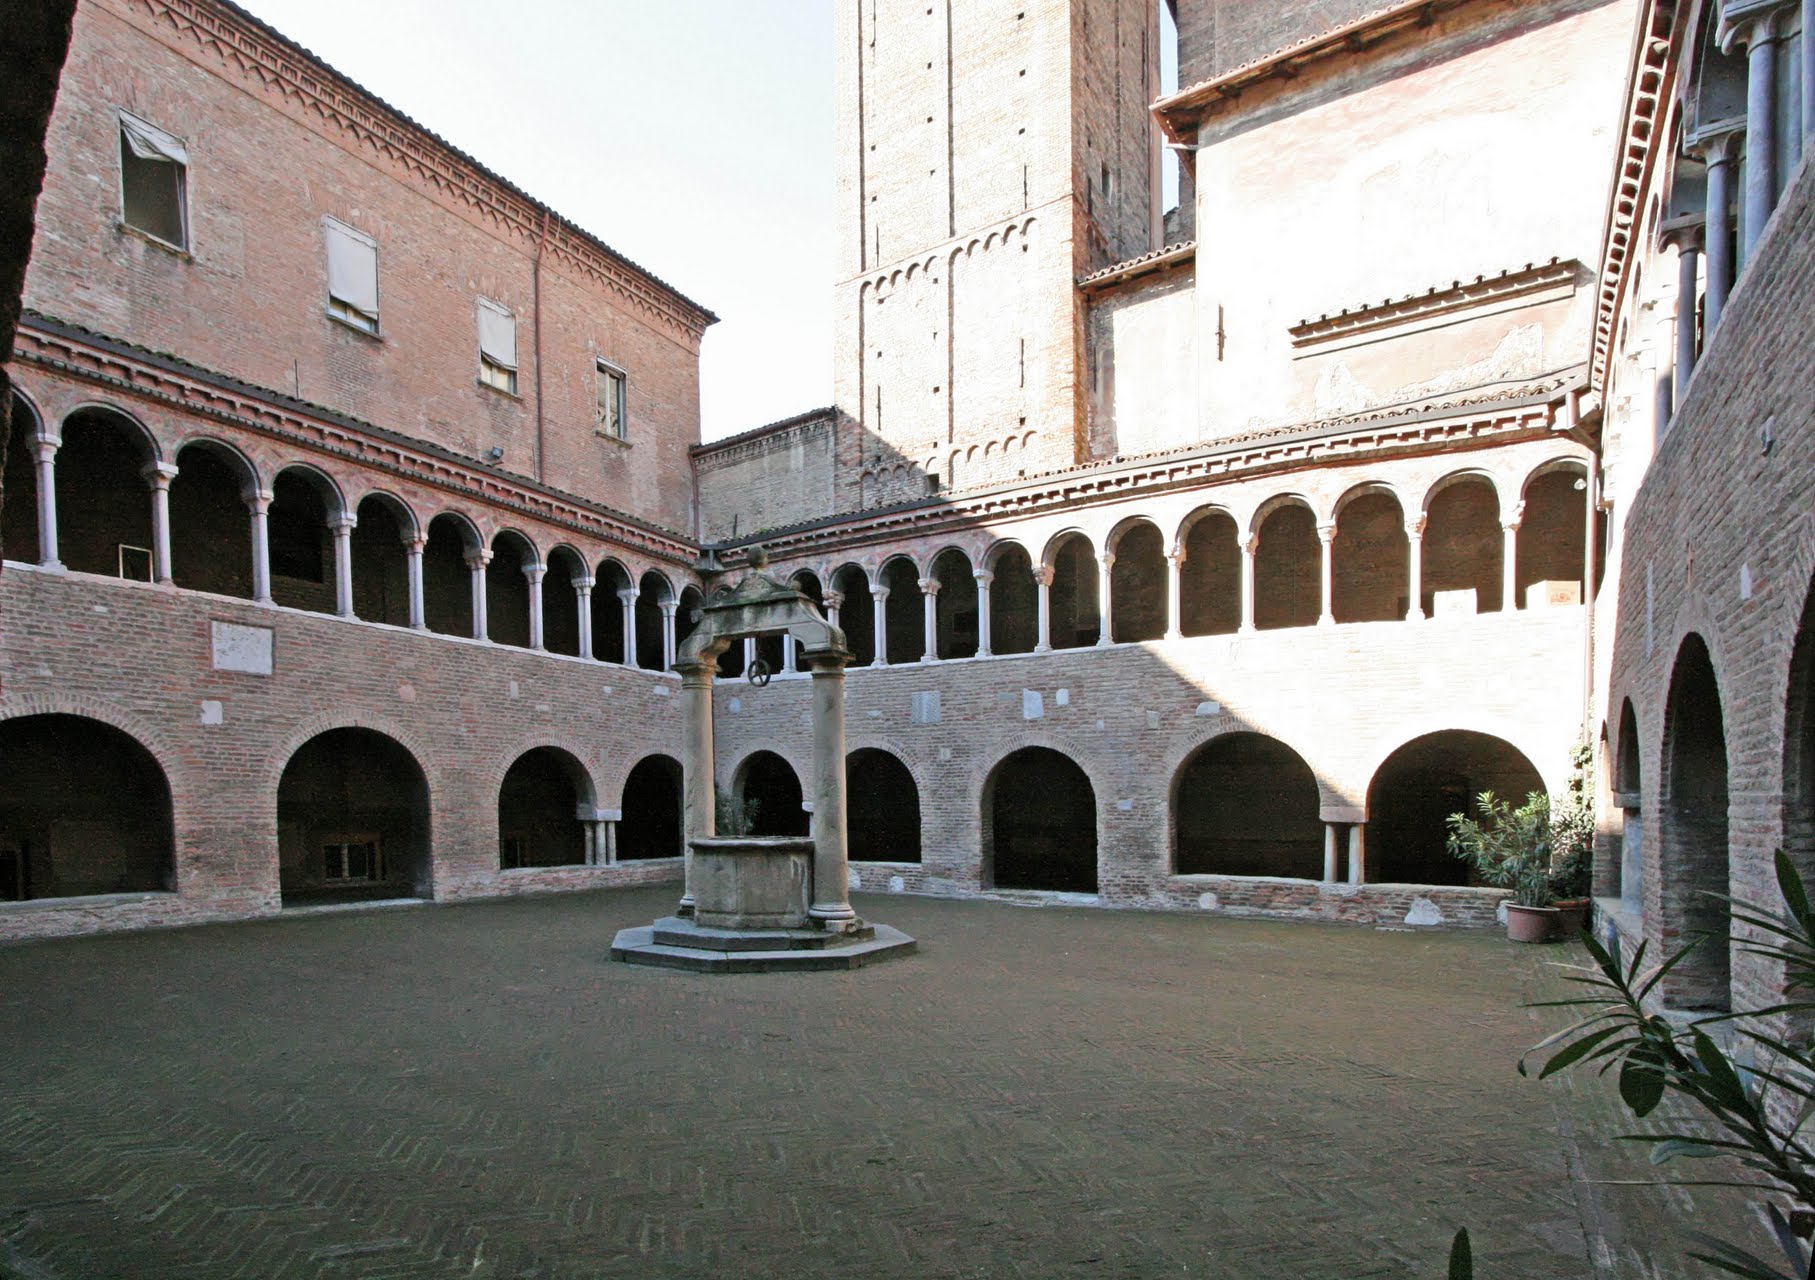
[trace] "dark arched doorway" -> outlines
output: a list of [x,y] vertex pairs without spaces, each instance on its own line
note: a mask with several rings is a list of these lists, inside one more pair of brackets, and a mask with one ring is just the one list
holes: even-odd
[[1531,793],[1545,790],[1540,775],[1520,751],[1500,738],[1472,731],[1446,730],[1418,737],[1400,747],[1382,763],[1370,785],[1366,834],[1367,879],[1372,882],[1454,885],[1469,884],[1469,867],[1447,851],[1448,819],[1452,813],[1476,813],[1475,798],[1487,790],[1517,807]]
[[1256,629],[1290,628],[1316,624],[1321,606],[1321,575],[1322,551],[1312,510],[1295,500],[1275,507],[1260,523],[1254,561],[1254,617]]
[[1044,747],[1026,747],[1011,754],[996,766],[986,783],[983,796],[986,887],[1094,893],[1097,888],[1097,822],[1094,790],[1084,770],[1063,753]]
[[917,862],[921,861],[921,820],[918,788],[908,768],[896,756],[883,750],[868,748],[852,752],[847,759],[847,817],[849,858],[854,861]]
[[428,894],[430,890],[429,799],[426,779],[413,754],[389,736],[364,728],[338,728],[314,736],[292,755],[280,779],[277,803],[280,887],[285,906]]
[[1165,634],[1168,624],[1168,569],[1162,535],[1152,523],[1139,519],[1115,536],[1110,574],[1112,637],[1115,642],[1157,641]]
[[1644,857],[1642,808],[1643,802],[1642,770],[1636,717],[1630,698],[1623,702],[1619,723],[1616,757],[1614,798],[1621,815],[1620,863],[1618,868],[1619,895],[1624,909],[1636,914],[1642,907]]
[[153,458],[144,432],[135,423],[104,410],[86,409],[71,415],[62,425],[63,443],[55,458],[58,557],[70,570],[149,581],[154,577],[152,542],[152,502],[144,471]]
[[1264,735],[1244,732],[1222,736],[1199,748],[1181,767],[1174,786],[1176,868],[1179,874],[1213,874],[1321,879],[1323,869],[1323,825],[1319,817],[1320,797],[1315,775],[1301,757],[1288,746]]
[[519,868],[582,865],[587,862],[586,830],[577,813],[583,801],[589,804],[591,788],[582,765],[565,750],[544,746],[528,750],[513,763],[500,786],[498,811],[501,868],[507,870]]
[[1662,750],[1665,788],[1660,809],[1661,871],[1672,892],[1664,894],[1662,931],[1668,950],[1694,942],[1694,950],[1667,974],[1662,985],[1666,1003],[1676,1009],[1725,1010],[1730,1007],[1730,948],[1728,816],[1728,766],[1720,691],[1707,647],[1700,637],[1691,633],[1679,648],[1665,711]]
[[682,768],[678,761],[663,755],[652,755],[638,762],[625,781],[620,808],[621,815],[616,834],[616,855],[619,860],[637,860],[680,857],[683,853],[682,790]]
[[749,823],[749,835],[771,837],[808,835],[808,817],[802,806],[803,795],[800,782],[792,766],[777,753],[759,750],[747,758],[739,768],[734,786],[734,795]]
[[160,765],[138,741],[116,728],[84,717],[49,713],[0,721],[0,901],[174,890],[174,849],[169,786]]

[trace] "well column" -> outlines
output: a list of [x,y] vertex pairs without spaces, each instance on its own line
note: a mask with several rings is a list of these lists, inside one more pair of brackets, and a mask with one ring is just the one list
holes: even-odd
[[848,900],[848,882],[844,710],[844,654],[835,650],[808,653],[812,680],[814,749],[814,807],[810,828],[814,845],[812,917],[830,932],[841,932],[855,924],[856,915]]
[[712,694],[715,661],[680,661],[673,667],[682,676],[683,750],[683,810],[685,834],[684,889],[676,914],[690,918],[694,912],[692,839],[716,836],[715,771]]

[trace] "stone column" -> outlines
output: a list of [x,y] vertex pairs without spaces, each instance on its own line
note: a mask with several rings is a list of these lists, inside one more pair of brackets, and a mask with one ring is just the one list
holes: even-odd
[[1348,841],[1348,883],[1355,885],[1367,883],[1365,848],[1365,823],[1355,823],[1350,826]]
[[1099,557],[1099,571],[1097,575],[1096,592],[1097,608],[1099,619],[1099,635],[1096,644],[1100,647],[1113,643],[1113,607],[1112,572],[1115,559],[1113,552],[1106,552]]
[[1241,553],[1240,574],[1241,613],[1239,632],[1255,632],[1255,560],[1259,541],[1258,534],[1252,534],[1238,544]]
[[250,526],[252,549],[252,584],[254,601],[266,604],[272,603],[268,534],[268,510],[274,498],[272,490],[252,489],[241,493],[250,513]]
[[1035,652],[1050,652],[1052,648],[1050,636],[1050,590],[1054,577],[1054,569],[1048,565],[1041,565],[1033,570],[1037,590],[1037,630]]
[[994,575],[992,570],[975,570],[973,576],[977,585],[978,617],[978,657],[992,656],[992,632],[990,608],[990,593]]
[[635,607],[639,591],[633,586],[621,589],[617,592],[623,612],[623,639],[624,645],[623,662],[626,667],[635,668],[637,664],[636,623]]
[[677,652],[676,629],[677,600],[662,601],[660,607],[662,616],[663,638],[663,669],[667,670],[673,667]]
[[1337,824],[1326,822],[1324,826],[1324,846],[1323,881],[1330,883],[1336,882],[1339,877],[1339,837]]
[[1503,580],[1502,611],[1510,612],[1518,608],[1517,593],[1517,535],[1522,523],[1524,503],[1520,501],[1513,509],[1513,517],[1503,522]]
[[1425,616],[1422,607],[1422,536],[1427,526],[1427,517],[1422,514],[1406,523],[1405,527],[1408,540],[1408,607],[1406,619],[1411,621],[1422,620]]
[[579,576],[571,580],[575,592],[578,627],[578,640],[579,658],[591,661],[594,657],[594,644],[591,613],[591,597],[597,580],[591,576]]
[[336,615],[345,618],[354,617],[351,541],[351,534],[356,525],[356,517],[343,514],[330,519],[329,526],[333,538],[336,603]]
[[1334,624],[1333,609],[1333,563],[1332,546],[1337,527],[1333,524],[1318,524],[1317,533],[1320,545],[1321,607],[1318,624],[1326,626]]
[[1734,278],[1734,269],[1730,214],[1734,169],[1738,159],[1741,135],[1738,130],[1730,129],[1697,141],[1707,167],[1705,225],[1706,276],[1703,323],[1704,347],[1717,326]]
[[923,599],[923,630],[924,650],[921,661],[926,663],[938,661],[937,628],[937,597],[942,585],[937,578],[927,577],[917,580]]
[[142,469],[141,473],[151,488],[152,504],[153,578],[158,584],[170,585],[173,580],[169,493],[170,484],[178,472],[177,465],[163,462],[152,462]]
[[527,583],[528,611],[528,645],[533,650],[544,650],[545,644],[543,585],[547,569],[544,565],[531,563],[520,566]]
[[746,637],[741,641],[743,658],[743,669],[745,678],[748,679],[758,655],[756,638]]
[[64,567],[59,558],[55,473],[55,458],[62,442],[60,437],[39,434],[35,439],[39,552],[39,566],[47,570],[62,571]]
[[809,913],[826,931],[847,932],[859,922],[848,900],[848,876],[844,712],[844,657],[843,653],[809,653],[813,695],[813,803],[810,831],[814,844],[812,901]]
[[406,534],[403,541],[406,552],[406,571],[408,598],[408,625],[413,629],[421,630],[426,628],[426,616],[424,594],[423,559],[427,543],[427,537],[419,534]]
[[1681,403],[1697,358],[1697,295],[1700,265],[1700,227],[1686,228],[1667,238],[1665,243],[1674,243],[1678,254],[1678,271],[1675,319],[1675,343],[1673,377],[1673,403]]
[[790,675],[798,673],[798,644],[791,633],[784,633],[782,638],[783,644],[783,657],[782,674]]
[[871,666],[883,667],[888,665],[888,653],[886,611],[886,604],[890,589],[881,585],[872,585],[872,610],[874,645],[875,652]]
[[684,889],[676,913],[685,918],[694,914],[692,839],[716,836],[715,775],[712,706],[712,686],[716,657],[705,661],[677,664],[682,684],[683,744]]
[[1186,558],[1183,548],[1178,546],[1167,555],[1168,572],[1167,581],[1167,624],[1163,637],[1168,640],[1182,639],[1182,566]]
[[489,639],[488,613],[486,583],[486,569],[492,558],[492,551],[484,547],[468,550],[464,560],[469,567],[472,619],[472,639],[483,641]]
[[[1777,200],[1776,129],[1777,74],[1776,57],[1778,44],[1784,39],[1789,10],[1779,3],[1740,19],[1723,39],[1723,51],[1730,55],[1743,43],[1747,53],[1747,115],[1745,127],[1746,170],[1740,222],[1740,259],[1748,265]],[[1728,11],[1742,6],[1728,2]]]

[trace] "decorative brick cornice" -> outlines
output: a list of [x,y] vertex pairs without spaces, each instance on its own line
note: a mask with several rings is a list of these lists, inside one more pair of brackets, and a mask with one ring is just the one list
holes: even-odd
[[1444,288],[1432,287],[1424,293],[1368,304],[1302,321],[1288,329],[1295,347],[1341,341],[1404,325],[1410,325],[1503,301],[1575,285],[1582,269],[1580,262],[1553,258],[1546,263],[1508,269],[1493,276],[1476,276],[1473,281],[1454,281]]
[[1518,394],[1459,401],[1335,422],[1271,429],[1161,453],[1078,466],[1016,481],[1013,485],[946,495],[764,531],[710,548],[729,566],[741,562],[741,548],[760,542],[778,562],[955,530],[992,520],[1029,517],[1057,509],[1098,504],[1300,468],[1463,446],[1487,440],[1499,443],[1553,433],[1563,419],[1562,406],[1582,383],[1579,366],[1571,377],[1558,377]]
[[1623,103],[1623,137],[1607,211],[1598,280],[1598,293],[1589,384],[1605,397],[1609,359],[1634,248],[1639,235],[1644,195],[1658,179],[1658,167],[1669,142],[1661,136],[1679,67],[1689,0],[1643,0]]
[[808,435],[817,429],[836,425],[837,411],[835,407],[822,407],[715,441],[690,447],[690,451],[702,471],[713,470],[772,450],[781,442]]
[[486,469],[444,448],[191,365],[27,312],[21,323],[13,352],[16,361],[111,391],[123,400],[154,403],[192,417],[206,418],[264,438],[335,456],[352,463],[539,520],[674,563],[692,566],[697,557],[696,545],[682,535],[523,478]]
[[696,344],[715,315],[366,90],[228,0],[112,0],[116,6],[144,14],[146,31],[186,56],[208,55],[255,92],[302,111],[307,126],[334,137],[347,148],[375,157],[408,179],[463,207],[497,234],[513,237],[531,253],[546,232],[546,248],[574,270],[606,288],[652,320],[680,329]]

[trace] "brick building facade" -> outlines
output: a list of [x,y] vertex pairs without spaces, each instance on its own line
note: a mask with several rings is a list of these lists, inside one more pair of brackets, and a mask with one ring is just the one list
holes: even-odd
[[[220,0],[97,0],[77,18],[13,370],[18,387],[0,533],[0,753],[36,763],[0,802],[1,931],[19,936],[239,915],[366,897],[453,898],[680,876],[674,649],[694,607],[759,544],[847,633],[853,883],[885,891],[1073,896],[1111,906],[1292,914],[1400,925],[1490,921],[1500,902],[1442,852],[1443,819],[1479,791],[1564,790],[1573,744],[1600,731],[1610,688],[1653,727],[1659,693],[1633,667],[1631,619],[1674,607],[1673,523],[1632,498],[1646,472],[1663,275],[1643,197],[1668,186],[1653,132],[1700,22],[1662,0],[1451,0],[1381,7],[1179,0],[1179,91],[1160,92],[1161,13],[1139,0],[839,6],[839,254],[834,405],[704,446],[697,443],[697,342],[711,315]],[[719,782],[778,833],[804,827],[807,682],[779,637],[725,656],[716,693]],[[1609,821],[1598,890],[1617,896],[1618,823]],[[1747,599],[1786,580],[1776,562],[1746,566]],[[1161,208],[1161,170],[1177,157],[1184,210]],[[270,152],[295,159],[273,182],[250,176]],[[1639,545],[1650,613],[1633,614]],[[1723,375],[1714,342],[1695,384]]]

